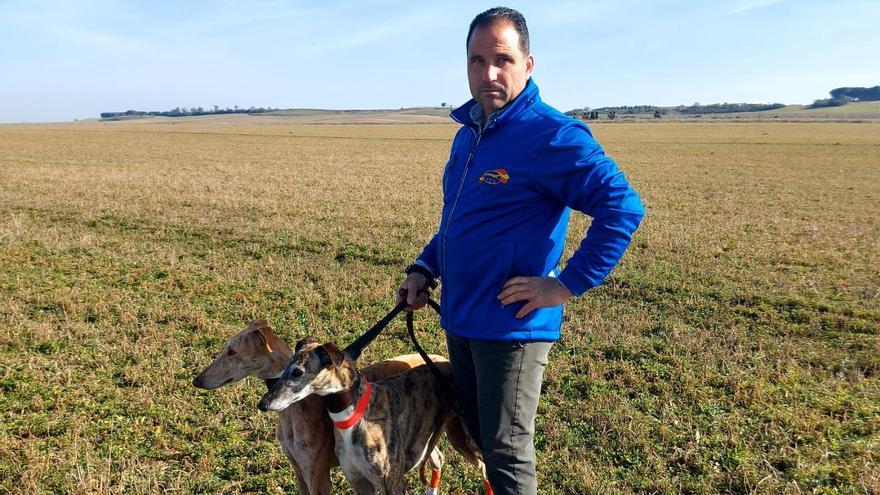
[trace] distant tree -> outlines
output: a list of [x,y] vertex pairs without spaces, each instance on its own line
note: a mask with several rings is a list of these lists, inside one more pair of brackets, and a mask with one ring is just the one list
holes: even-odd
[[782,108],[786,105],[780,103],[766,104],[736,103],[722,103],[724,104],[695,105],[687,107],[681,106],[676,109],[681,113],[686,114],[728,113],[765,111]]
[[822,99],[816,100],[807,108],[817,108],[836,107],[845,105],[847,102],[847,100],[841,99],[830,98],[828,99]]
[[442,108],[444,108],[448,105],[447,104],[446,102],[442,102],[441,105]]
[[[628,115],[651,113],[660,108],[652,105],[631,105],[629,106],[604,107],[593,109],[598,112],[605,113],[613,111],[616,115],[630,114]],[[587,107],[583,111],[589,112],[591,109]]]
[[875,86],[873,87],[846,87],[836,88],[830,91],[831,99],[849,101],[876,101],[880,100],[880,86]]

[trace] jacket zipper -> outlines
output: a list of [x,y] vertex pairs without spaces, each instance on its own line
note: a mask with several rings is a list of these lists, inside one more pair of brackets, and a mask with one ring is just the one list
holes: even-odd
[[482,136],[482,132],[479,133],[469,126],[469,127],[474,134],[476,139],[470,151],[463,170],[458,190],[449,214],[444,232],[442,237],[443,241],[443,273],[446,273],[447,263],[447,239],[449,227],[454,214],[455,209],[463,187],[469,167],[478,145]]
[[444,171],[443,177],[442,190],[444,199],[448,193],[449,181],[449,176],[451,171],[454,167],[458,158],[457,154],[452,157],[451,163],[449,163]]

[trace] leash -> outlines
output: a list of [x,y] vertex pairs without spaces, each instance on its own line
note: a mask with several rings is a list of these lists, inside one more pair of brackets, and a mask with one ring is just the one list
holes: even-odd
[[364,348],[366,348],[396,316],[408,306],[405,298],[401,303],[394,307],[389,313],[343,350],[351,359],[357,361]]
[[[454,385],[450,383],[448,379],[438,368],[418,341],[415,335],[413,311],[406,314],[406,322],[408,334],[413,346],[417,352],[422,358],[431,371],[438,379],[446,395],[451,398],[454,410],[464,417],[458,403]],[[429,297],[428,304],[439,316],[440,312],[440,305]]]
[[[454,384],[442,373],[418,341],[415,334],[414,323],[414,310],[406,313],[406,323],[408,335],[413,346],[417,352],[422,358],[430,370],[435,376],[440,384],[444,394],[450,399],[453,409],[462,419],[466,417],[460,406]],[[441,306],[435,301],[428,296],[427,304],[439,315],[441,314]]]
[[[406,315],[406,324],[409,338],[413,346],[431,371],[438,379],[446,395],[451,398],[454,411],[464,417],[458,403],[454,387],[429,356],[419,342],[415,334],[414,323],[414,311],[408,311]],[[400,289],[405,299],[398,304],[378,322],[366,331],[351,344],[342,351],[354,360],[357,360],[362,352],[388,325],[398,314],[408,307],[405,297],[407,289]],[[441,306],[428,296],[427,304],[440,316]]]
[[[365,332],[352,343],[342,350],[354,360],[357,360],[362,352],[387,326],[398,314],[408,307],[406,300],[406,289],[400,289],[404,299],[398,304],[378,322]],[[429,297],[428,304],[440,315],[440,305],[435,301]],[[419,293],[428,294],[424,290]],[[418,344],[414,340],[414,344],[419,348]],[[427,355],[420,353],[423,358]],[[413,312],[409,312],[410,318]]]

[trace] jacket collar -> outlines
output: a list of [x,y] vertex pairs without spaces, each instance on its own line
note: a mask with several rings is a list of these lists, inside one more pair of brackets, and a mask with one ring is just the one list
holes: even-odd
[[[502,124],[506,121],[511,119],[540,100],[539,91],[532,78],[529,78],[525,88],[516,98],[490,117],[490,122],[483,127],[488,128]],[[461,124],[472,127],[480,127],[478,123],[474,121],[471,115],[472,109],[479,104],[473,98],[450,113],[452,119]]]

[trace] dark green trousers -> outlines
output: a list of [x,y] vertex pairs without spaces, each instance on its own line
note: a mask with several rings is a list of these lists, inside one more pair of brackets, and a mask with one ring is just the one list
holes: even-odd
[[552,342],[526,342],[490,341],[462,338],[446,332],[447,343],[459,401],[471,434],[481,445],[489,480],[496,495],[535,495],[537,491],[534,439],[534,424],[544,371]]

